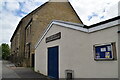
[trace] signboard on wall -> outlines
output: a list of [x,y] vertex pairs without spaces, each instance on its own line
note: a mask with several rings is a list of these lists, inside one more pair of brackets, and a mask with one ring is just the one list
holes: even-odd
[[94,48],[95,52],[94,50],[95,54],[95,60],[113,60],[115,56],[114,55],[114,47],[112,43],[108,43],[110,44],[104,44],[94,45]]
[[57,33],[52,35],[46,38],[46,43],[57,40],[61,38],[61,32],[59,32]]

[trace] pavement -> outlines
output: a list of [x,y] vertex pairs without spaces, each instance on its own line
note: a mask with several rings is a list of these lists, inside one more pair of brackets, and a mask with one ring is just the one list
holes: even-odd
[[[52,80],[46,76],[43,75],[39,73],[34,72],[31,68],[21,67],[17,67],[12,63],[8,61],[1,61],[2,65],[2,69],[1,69],[0,70],[3,70],[0,72],[1,73],[2,71],[2,79],[0,80]],[[0,69],[1,67],[1,66],[0,64]]]

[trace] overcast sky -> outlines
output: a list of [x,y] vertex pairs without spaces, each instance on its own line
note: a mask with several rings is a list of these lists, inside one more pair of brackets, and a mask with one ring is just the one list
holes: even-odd
[[[35,9],[46,1],[49,1],[47,0],[0,0],[0,44],[2,43],[6,43],[10,44],[10,38],[12,37],[13,31],[14,33],[16,26],[17,28],[17,25],[21,19],[22,18],[33,10]],[[118,15],[118,3],[120,0],[69,0],[73,6],[78,15],[82,21],[85,25],[89,25],[97,23],[101,21],[103,21],[114,17]]]

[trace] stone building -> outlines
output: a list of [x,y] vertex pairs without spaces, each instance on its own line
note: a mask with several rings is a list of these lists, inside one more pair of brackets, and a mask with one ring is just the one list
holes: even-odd
[[11,41],[11,56],[12,56],[11,60],[18,66],[26,66],[30,67],[28,66],[34,67],[34,59],[35,49],[35,45],[38,40],[41,36],[43,32],[51,21],[56,20],[69,21],[67,22],[81,23],[82,25],[82,22],[78,16],[70,3],[66,0],[66,2],[52,2],[53,1],[51,0],[50,0],[51,2],[50,3],[49,1],[45,3],[27,15],[23,18],[22,18],[17,27],[10,41]]

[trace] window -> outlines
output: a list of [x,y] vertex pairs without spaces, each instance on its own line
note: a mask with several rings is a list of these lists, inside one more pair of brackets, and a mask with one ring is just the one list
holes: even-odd
[[26,27],[25,28],[25,44],[26,42],[25,49],[25,56],[26,58],[30,58],[30,48],[31,48],[30,44],[31,40],[30,41],[31,37],[31,31],[32,19],[28,22],[28,23]]
[[29,36],[31,33],[31,22],[26,29],[26,36]]

